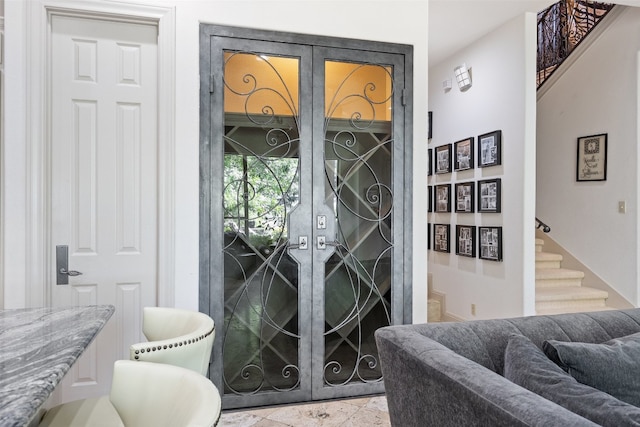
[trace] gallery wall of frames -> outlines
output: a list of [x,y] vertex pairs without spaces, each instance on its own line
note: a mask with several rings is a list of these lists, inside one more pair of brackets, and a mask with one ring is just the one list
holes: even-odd
[[[489,173],[482,179],[474,180],[463,179],[458,181],[458,172],[479,168],[491,168],[502,164],[502,130],[494,130],[428,149],[428,176],[436,175],[440,178],[437,183],[428,186],[428,212],[440,214],[436,223],[428,222],[428,249],[438,252],[451,253],[453,248],[455,255],[499,262],[503,261],[502,226],[487,226],[482,224],[483,215],[480,216],[480,224],[475,223],[478,216],[468,214],[500,214],[502,208],[501,191],[502,181],[500,176],[485,178]],[[455,229],[452,228],[451,215],[457,215]],[[430,136],[433,113],[429,113]],[[449,215],[448,220],[442,220],[443,215]],[[502,168],[494,168],[498,173]],[[444,182],[448,176],[450,182]]]

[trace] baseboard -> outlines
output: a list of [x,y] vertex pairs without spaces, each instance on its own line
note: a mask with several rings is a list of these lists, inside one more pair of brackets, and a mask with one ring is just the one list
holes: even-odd
[[462,318],[447,312],[445,312],[442,317],[442,322],[463,322],[468,320],[463,318]]

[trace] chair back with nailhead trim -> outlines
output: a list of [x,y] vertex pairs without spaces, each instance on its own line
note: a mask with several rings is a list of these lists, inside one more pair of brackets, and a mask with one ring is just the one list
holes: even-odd
[[144,307],[143,312],[143,332],[148,341],[130,345],[130,360],[170,364],[190,369],[205,376],[208,370],[215,333],[214,321],[206,314],[194,311],[174,308],[158,307]]

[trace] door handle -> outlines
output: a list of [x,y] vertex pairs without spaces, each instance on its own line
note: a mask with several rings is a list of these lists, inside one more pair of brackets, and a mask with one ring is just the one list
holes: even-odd
[[57,245],[56,248],[56,281],[57,285],[65,285],[69,284],[68,276],[77,276],[82,274],[81,272],[73,270],[68,270],[68,245]]
[[64,268],[62,268],[59,270],[59,274],[61,274],[71,276],[78,276],[84,274],[82,273],[74,270],[68,271]]

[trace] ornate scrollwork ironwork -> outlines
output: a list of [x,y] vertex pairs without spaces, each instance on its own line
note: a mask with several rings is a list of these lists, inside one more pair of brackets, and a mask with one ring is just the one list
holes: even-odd
[[[226,228],[223,252],[225,264],[225,331],[222,344],[225,392],[240,395],[254,394],[264,391],[285,391],[297,389],[300,384],[297,348],[300,337],[297,328],[297,264],[288,254],[288,234],[286,228],[286,217],[298,201],[299,161],[297,157],[299,137],[297,104],[278,69],[267,58],[252,52],[231,52],[226,55],[224,79],[225,90],[244,110],[240,112],[226,114],[225,126],[225,179],[223,204],[226,219],[230,225]],[[250,60],[263,68],[259,70],[243,72],[240,77],[226,69],[234,66],[234,62]],[[290,348],[274,348],[274,342],[287,342]],[[293,302],[289,307],[282,306],[283,301]]]
[[[392,163],[394,142],[390,131],[391,123],[381,115],[389,105],[393,94],[392,73],[389,67],[369,64],[353,65],[352,71],[346,74],[334,93],[327,98],[327,115],[325,125],[325,170],[327,189],[330,195],[326,203],[336,208],[337,241],[328,243],[335,247],[335,252],[325,267],[325,357],[323,381],[326,386],[335,387],[355,382],[366,383],[382,381],[372,330],[391,324],[390,293],[392,279],[390,266],[393,249],[392,219],[394,202],[390,170]],[[380,86],[366,80],[362,76],[372,76],[378,72],[391,82],[390,90],[380,90]],[[382,105],[386,108],[375,108]]]
[[578,0],[562,0],[538,13],[538,43],[537,56],[538,88],[545,81],[607,13],[613,8],[613,4],[592,1]]

